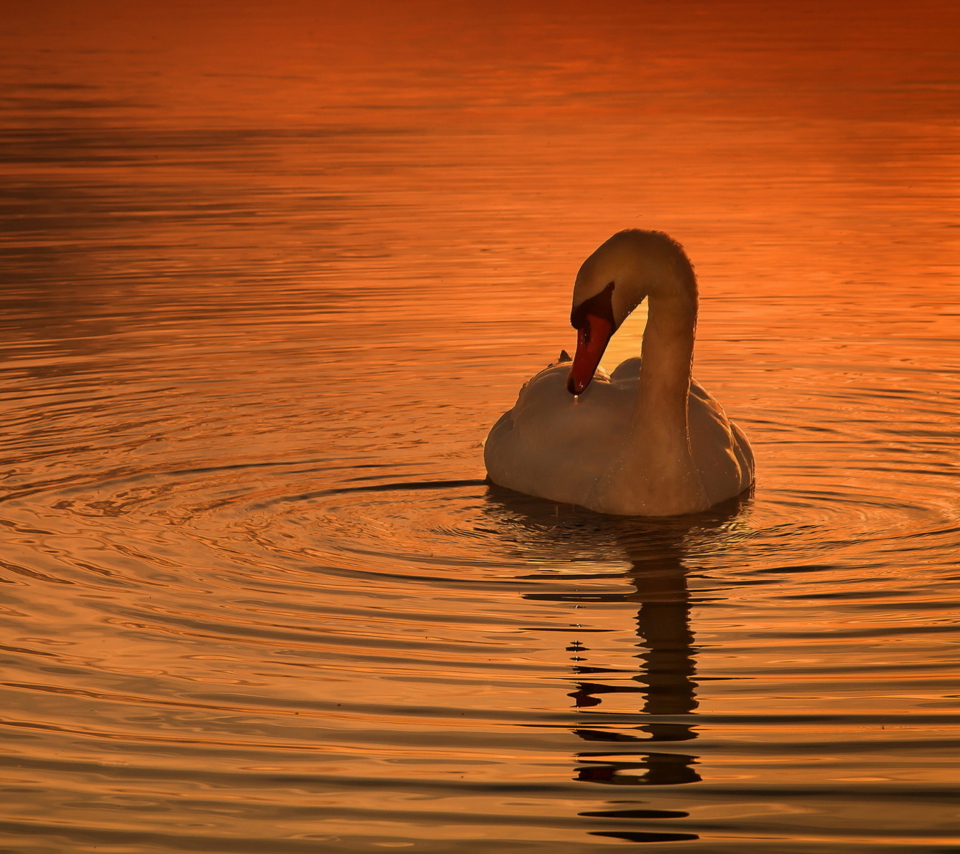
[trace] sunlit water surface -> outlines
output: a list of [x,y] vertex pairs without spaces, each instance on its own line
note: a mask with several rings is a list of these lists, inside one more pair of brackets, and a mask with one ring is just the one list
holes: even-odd
[[[0,602],[0,850],[16,852],[355,852],[395,847],[424,852],[597,852],[643,843],[676,852],[956,851],[960,842],[958,629],[960,330],[956,12],[951,6],[808,7],[773,20],[752,3],[648,7],[646,13],[528,5],[459,12],[422,1],[415,16],[375,5],[248,7],[222,15],[185,6],[169,17],[107,4],[90,18],[24,6],[3,34],[0,151],[0,396],[2,400]],[[703,291],[695,373],[751,437],[758,461],[755,494],[699,517],[660,521],[608,518],[499,491],[485,484],[480,442],[526,378],[573,344],[568,298],[578,263],[615,229],[664,228],[687,245]],[[619,335],[611,361],[637,351],[642,317]]]

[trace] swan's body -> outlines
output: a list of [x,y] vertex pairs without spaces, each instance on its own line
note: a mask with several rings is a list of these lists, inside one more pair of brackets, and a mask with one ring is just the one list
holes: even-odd
[[[690,376],[697,311],[697,287],[691,264],[679,244],[658,232],[624,231],[604,243],[581,267],[574,290],[572,322],[578,330],[578,349],[573,365],[553,364],[525,384],[513,409],[504,414],[490,430],[483,455],[492,482],[525,493],[610,514],[660,516],[699,512],[745,491],[753,482],[755,460],[744,433],[727,418],[721,406]],[[627,359],[609,376],[597,367],[610,336],[645,297],[650,301],[641,358]]]

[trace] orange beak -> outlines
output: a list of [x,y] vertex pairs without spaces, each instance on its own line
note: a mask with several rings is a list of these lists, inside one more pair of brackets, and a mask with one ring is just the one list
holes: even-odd
[[578,395],[582,393],[592,380],[605,350],[614,331],[612,320],[587,313],[584,318],[584,322],[578,327],[578,340],[576,352],[567,382],[567,389],[571,394]]

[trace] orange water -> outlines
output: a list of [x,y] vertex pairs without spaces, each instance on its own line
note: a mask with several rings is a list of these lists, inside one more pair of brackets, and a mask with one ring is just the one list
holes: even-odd
[[[396,847],[422,852],[595,852],[642,843],[680,852],[948,852],[960,847],[958,638],[960,286],[958,282],[960,7],[948,2],[846,4],[668,3],[166,3],[151,9],[102,1],[17,4],[0,30],[0,705],[0,850],[16,852],[360,852]],[[607,518],[487,488],[479,444],[526,378],[575,342],[568,324],[570,289],[579,262],[615,229],[664,229],[683,242],[696,265],[702,293],[695,374],[751,437],[759,467],[753,496],[699,518],[653,522]],[[617,335],[610,361],[638,352],[642,318]]]

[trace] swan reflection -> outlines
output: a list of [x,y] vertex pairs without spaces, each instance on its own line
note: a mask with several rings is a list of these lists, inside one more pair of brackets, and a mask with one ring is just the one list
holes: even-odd
[[[586,745],[574,755],[574,778],[585,783],[622,787],[673,786],[701,781],[695,745],[697,737],[696,643],[691,620],[692,599],[688,583],[688,565],[699,549],[715,550],[735,543],[745,531],[743,512],[750,496],[740,497],[698,515],[669,519],[627,519],[586,513],[570,508],[549,505],[491,487],[490,501],[511,515],[514,533],[522,533],[525,553],[535,550],[545,559],[560,558],[573,562],[592,551],[594,560],[629,560],[629,568],[619,577],[628,582],[621,590],[602,592],[577,590],[577,581],[595,580],[597,572],[562,576],[572,587],[554,592],[525,594],[525,598],[579,604],[586,615],[589,605],[627,603],[636,606],[634,668],[627,676],[622,666],[612,667],[590,648],[590,626],[566,648],[571,660],[573,689],[569,695],[582,722],[571,730]],[[645,802],[616,801],[608,810],[580,812],[580,816],[618,821],[686,818],[684,811],[649,809]],[[641,842],[697,839],[697,835],[653,830],[590,831],[597,835]],[[605,712],[604,703],[618,696],[618,709]],[[624,699],[630,708],[622,712]]]
[[[578,709],[586,709],[600,705],[604,694],[631,693],[638,695],[640,713],[653,717],[688,716],[697,708],[694,635],[690,627],[690,597],[679,547],[673,546],[654,553],[637,556],[627,576],[635,590],[622,594],[620,601],[636,602],[639,606],[636,619],[638,673],[631,678],[635,685],[609,685],[599,681],[579,679],[595,675],[597,669],[590,666],[589,651],[582,647],[573,669],[578,681],[572,696]],[[586,727],[573,731],[586,742],[623,745],[615,749],[583,751],[576,756],[583,764],[577,770],[578,779],[589,782],[618,785],[664,785],[697,782],[701,778],[694,768],[697,757],[685,751],[646,748],[650,744],[663,745],[694,740],[697,736],[693,723],[651,720],[636,727],[629,733]]]

